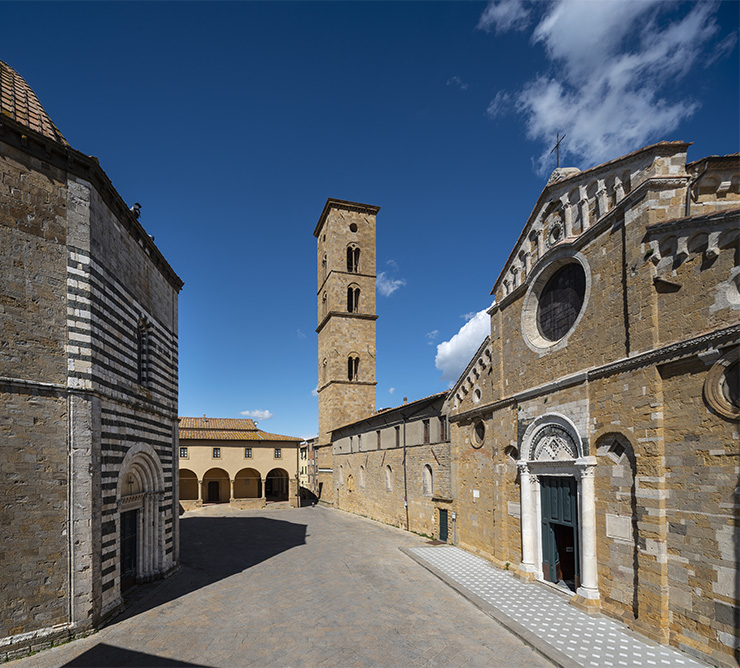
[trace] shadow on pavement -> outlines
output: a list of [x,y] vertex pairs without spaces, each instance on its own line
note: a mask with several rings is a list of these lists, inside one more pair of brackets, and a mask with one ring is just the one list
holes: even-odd
[[171,667],[194,668],[209,668],[199,664],[195,664],[179,661],[108,645],[101,643],[63,665],[62,668],[98,668],[102,666],[113,668],[167,668]]
[[126,599],[127,608],[111,622],[115,624],[243,571],[295,547],[305,544],[307,525],[262,517],[205,517],[192,516],[180,518],[180,570],[165,582],[138,586]]

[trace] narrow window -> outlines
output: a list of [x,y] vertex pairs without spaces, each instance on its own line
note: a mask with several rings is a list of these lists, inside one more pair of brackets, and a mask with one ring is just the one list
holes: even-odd
[[244,454],[245,458],[252,458],[252,448],[248,447],[245,448],[245,452]]
[[392,470],[390,466],[391,465],[387,465],[385,471],[385,479],[386,491],[392,491]]
[[427,464],[423,466],[422,477],[422,492],[424,496],[433,496],[433,474],[431,466]]
[[278,459],[281,458],[281,448],[275,448],[274,451],[274,458]]
[[322,261],[322,266],[323,278],[325,279],[327,275],[327,257],[325,254]]
[[362,445],[362,436],[360,433],[358,436],[358,451],[361,449]]
[[347,311],[351,313],[359,311],[359,305],[360,291],[359,287],[349,286],[347,290]]
[[439,421],[440,441],[445,441],[448,439],[447,428],[447,420],[446,416],[440,416]]
[[137,330],[137,379],[139,384],[143,386],[148,386],[148,374],[149,338],[148,324],[145,318],[141,317],[138,323]]
[[400,447],[400,426],[395,426],[395,445],[396,447]]
[[377,449],[380,449],[381,447],[381,431],[379,430],[376,431],[377,445]]
[[359,357],[353,356],[348,357],[348,380],[353,381],[357,381],[359,378]]
[[180,458],[187,458],[188,456],[188,451],[187,447],[180,447],[179,452],[180,450]]
[[360,249],[353,245],[347,248],[347,271],[353,273],[359,273],[359,267]]
[[423,443],[427,445],[430,441],[430,421],[426,418],[423,422]]
[[212,457],[215,459],[221,458],[221,451],[220,447],[214,447],[212,450]]
[[327,294],[328,293],[324,292],[322,298],[322,313],[325,315],[327,312]]

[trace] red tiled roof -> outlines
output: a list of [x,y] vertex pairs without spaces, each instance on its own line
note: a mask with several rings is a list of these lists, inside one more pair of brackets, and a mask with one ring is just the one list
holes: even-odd
[[8,117],[36,132],[67,146],[68,143],[43,108],[35,93],[21,76],[11,67],[0,60],[0,113],[4,116]]
[[209,418],[179,417],[179,440],[210,440],[233,441],[263,441],[302,442],[302,438],[269,433],[258,429],[253,420],[249,419],[221,418]]

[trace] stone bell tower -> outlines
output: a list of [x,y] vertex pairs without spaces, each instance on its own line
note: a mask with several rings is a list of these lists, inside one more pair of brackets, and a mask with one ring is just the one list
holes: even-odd
[[329,198],[314,230],[318,253],[318,306],[319,424],[318,447],[329,445],[331,429],[371,415],[375,409],[376,363],[376,215],[381,207]]

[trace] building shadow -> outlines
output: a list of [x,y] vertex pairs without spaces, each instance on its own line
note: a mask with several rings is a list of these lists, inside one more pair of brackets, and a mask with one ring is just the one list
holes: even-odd
[[168,668],[172,667],[189,668],[208,668],[207,666],[174,660],[101,643],[66,663],[61,668],[99,668],[103,666],[113,668]]
[[125,609],[109,623],[115,624],[162,605],[248,569],[292,548],[305,544],[307,525],[263,517],[206,517],[193,516],[180,518],[180,568],[175,574],[162,582],[140,585],[124,595]]

